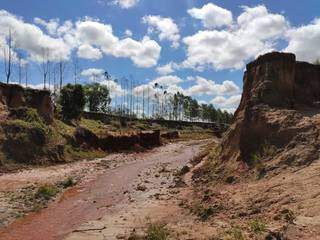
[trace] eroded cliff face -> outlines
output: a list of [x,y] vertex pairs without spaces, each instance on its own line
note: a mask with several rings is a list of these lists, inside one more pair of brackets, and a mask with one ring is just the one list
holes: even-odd
[[319,158],[320,140],[320,66],[314,65],[308,63],[296,61],[295,55],[288,53],[281,53],[275,52],[261,56],[256,60],[248,65],[244,77],[244,87],[241,102],[235,114],[235,118],[234,122],[225,136],[222,142],[221,159],[224,162],[228,161],[230,169],[235,170],[252,168],[258,165],[265,171],[278,168],[284,165],[300,165],[309,163]]
[[1,115],[0,120],[5,117],[8,112],[9,108],[29,107],[37,109],[40,116],[42,116],[47,123],[51,123],[53,121],[54,113],[54,106],[49,91],[24,88],[18,85],[12,84],[6,84],[0,83],[0,95]]

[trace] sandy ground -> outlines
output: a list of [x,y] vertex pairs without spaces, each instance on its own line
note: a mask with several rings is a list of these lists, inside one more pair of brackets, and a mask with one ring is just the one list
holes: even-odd
[[[102,159],[81,162],[40,169],[36,169],[13,174],[4,175],[0,177],[0,192],[4,195],[9,192],[16,192],[32,184],[53,183],[69,176],[80,176],[80,183],[74,187],[68,189],[46,208],[38,212],[29,214],[22,218],[16,220],[0,231],[0,239],[12,240],[17,239],[31,240],[70,239],[123,239],[135,228],[144,227],[148,221],[158,221],[171,215],[176,217],[178,212],[183,211],[178,206],[179,200],[177,196],[180,191],[175,185],[175,172],[190,161],[208,141],[192,141],[169,144],[144,153],[130,154],[115,154]],[[5,219],[14,211],[14,207],[10,209],[10,205],[5,197],[1,197],[1,203],[2,211],[0,216]]]

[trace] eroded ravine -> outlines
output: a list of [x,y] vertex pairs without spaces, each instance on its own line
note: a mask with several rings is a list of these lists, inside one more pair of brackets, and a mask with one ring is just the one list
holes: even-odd
[[[172,180],[168,175],[158,176],[155,172],[160,172],[162,168],[174,169],[182,166],[192,159],[195,155],[199,153],[201,147],[207,141],[196,141],[198,142],[177,143],[166,145],[146,153],[134,154],[132,161],[128,161],[117,167],[96,175],[89,181],[84,181],[75,187],[68,190],[47,208],[37,213],[30,214],[25,217],[14,222],[5,229],[0,232],[0,239],[13,240],[13,239],[36,240],[65,239],[68,235],[68,239],[79,239],[80,236],[72,237],[74,234],[92,230],[102,230],[109,226],[98,224],[92,226],[91,222],[103,219],[110,214],[117,215],[117,209],[123,209],[123,206],[130,208],[129,202],[138,202],[137,204],[143,206],[149,197],[144,191],[137,191],[137,186],[141,184],[147,185],[149,194],[156,193],[157,190],[170,187]],[[87,230],[82,227],[88,225]],[[149,180],[144,180],[145,176]],[[129,208],[125,212],[130,212]]]

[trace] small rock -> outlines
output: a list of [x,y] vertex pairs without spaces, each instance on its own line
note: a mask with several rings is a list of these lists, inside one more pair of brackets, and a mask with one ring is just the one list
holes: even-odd
[[146,191],[147,189],[147,187],[143,185],[138,185],[137,188],[138,191]]

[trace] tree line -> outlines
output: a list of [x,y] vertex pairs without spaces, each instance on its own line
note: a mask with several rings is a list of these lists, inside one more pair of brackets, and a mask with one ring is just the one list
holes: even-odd
[[[166,90],[163,91],[162,96],[159,95],[150,97],[142,95],[143,100],[137,94],[123,94],[122,98],[123,102],[118,100],[118,105],[112,101],[110,88],[106,85],[102,85],[97,83],[84,84],[86,85],[74,84],[69,84],[63,87],[58,97],[58,102],[61,106],[61,112],[64,118],[67,120],[75,119],[81,116],[82,111],[98,112],[125,117],[148,119],[157,119],[183,121],[195,121],[214,122],[224,124],[230,124],[233,118],[233,114],[216,108],[211,104],[199,104],[197,100],[178,92],[173,94],[166,93]],[[151,110],[148,114],[148,109]]]

